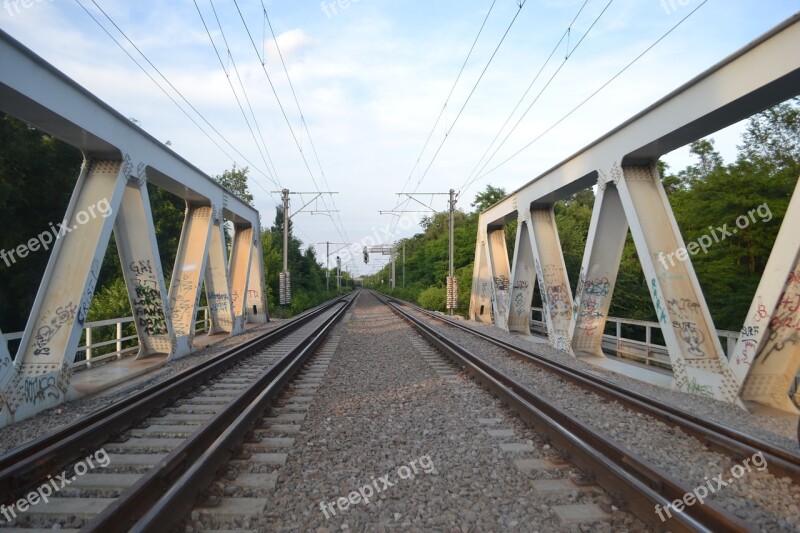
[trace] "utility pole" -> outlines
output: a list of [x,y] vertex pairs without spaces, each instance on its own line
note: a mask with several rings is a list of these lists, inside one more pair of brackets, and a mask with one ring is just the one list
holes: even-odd
[[287,188],[282,190],[283,210],[283,268],[279,278],[279,293],[280,305],[291,305],[291,289],[290,274],[288,270],[288,243],[289,221],[289,204],[290,192]]
[[454,275],[454,214],[456,202],[456,197],[454,189],[450,189],[449,194],[449,274],[447,282],[447,288],[448,308],[450,312],[450,316],[453,316],[454,310],[457,306],[458,293],[457,280]]
[[402,281],[402,285],[404,289],[405,287],[405,258],[406,260],[405,251],[405,241],[403,241],[402,252]]
[[[291,192],[285,188],[280,191],[271,191],[274,193],[279,193],[282,195],[283,211],[283,269],[279,276],[279,293],[280,305],[291,305],[291,282],[290,273],[288,267],[288,247],[289,221],[293,216],[302,212],[307,207],[323,195],[329,195],[338,194],[338,192]],[[302,200],[302,195],[313,195],[313,198],[307,202],[291,216],[289,214],[289,202],[291,194],[300,195]],[[312,210],[310,214],[330,214],[338,211],[326,210]]]
[[[448,193],[396,193],[400,196],[405,196],[424,207],[434,214],[438,212],[413,196],[426,196],[449,195],[449,267],[446,281],[447,289],[447,307],[451,316],[453,315],[458,303],[458,286],[457,279],[454,274],[454,215],[457,199],[457,195],[454,189],[450,189]],[[381,211],[380,214],[390,214],[398,216],[403,213],[408,213],[413,211]],[[405,280],[403,283],[405,287]]]
[[331,255],[330,246],[333,245],[342,247],[337,249],[332,253],[336,253],[349,246],[351,246],[351,243],[341,243],[326,242],[322,243],[316,243],[319,245],[326,244],[326,292],[330,290],[329,284],[330,278],[330,271],[329,260]]
[[337,268],[337,294],[341,292],[341,260],[340,256],[336,256]]

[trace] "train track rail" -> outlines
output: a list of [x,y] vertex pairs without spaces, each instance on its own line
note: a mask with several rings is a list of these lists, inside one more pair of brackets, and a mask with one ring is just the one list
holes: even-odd
[[800,455],[743,432],[716,422],[702,418],[677,408],[667,405],[647,396],[623,387],[596,375],[552,360],[468,327],[455,321],[402,301],[393,299],[390,300],[413,309],[417,312],[455,329],[466,332],[504,350],[518,359],[535,365],[577,385],[676,427],[695,437],[710,448],[724,453],[737,460],[742,460],[760,451],[768,461],[768,470],[778,477],[789,477],[795,483],[800,483]]
[[[404,308],[409,307],[420,313],[477,336],[520,357],[552,370],[560,376],[595,390],[595,377],[539,357],[406,303],[376,295],[398,315],[408,322],[433,346],[471,374],[536,428],[546,433],[553,444],[565,454],[570,462],[594,475],[595,482],[617,498],[619,506],[628,510],[654,529],[662,530],[665,526],[654,513],[656,506],[667,507],[672,502],[680,499],[692,490],[662,470],[648,463],[617,442],[598,433],[596,429],[494,367]],[[753,441],[742,435],[741,441],[733,437],[738,433],[732,430],[724,435],[717,434],[695,417],[684,417],[661,406],[658,414],[650,413],[649,403],[624,396],[614,387],[606,386],[601,394],[614,394],[614,398],[641,411],[647,412],[681,427],[691,422],[692,434],[703,434],[702,438],[736,457],[752,455]],[[689,507],[674,516],[667,525],[671,531],[751,531],[757,529],[707,500],[704,505]],[[765,456],[781,462],[779,468],[791,471],[796,462],[782,450],[765,446],[772,454],[762,450]]]
[[[42,508],[39,522],[57,521],[58,514],[83,518],[80,529],[90,531],[164,531],[190,511],[200,495],[230,458],[239,454],[243,443],[284,386],[298,373],[353,303],[355,297],[345,297],[322,305],[259,337],[118,402],[58,431],[35,440],[0,457],[0,493],[5,503],[10,503],[46,483],[62,470],[71,481]],[[110,465],[120,470],[111,473],[79,472],[76,465],[100,448],[104,451]]]

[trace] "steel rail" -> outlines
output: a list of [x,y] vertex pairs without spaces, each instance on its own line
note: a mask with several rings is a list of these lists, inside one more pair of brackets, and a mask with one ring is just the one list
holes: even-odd
[[145,389],[84,417],[60,429],[34,440],[3,455],[0,460],[0,500],[5,500],[16,494],[23,494],[27,488],[33,487],[50,474],[83,457],[87,450],[108,441],[110,437],[130,427],[138,420],[146,418],[184,393],[206,382],[217,375],[298,329],[346,298],[342,297],[307,311],[296,318],[260,336]]
[[110,532],[122,530],[163,532],[190,512],[198,494],[215,478],[219,467],[227,462],[279,391],[298,371],[331,329],[345,313],[356,298],[351,298],[278,362],[264,372],[247,389],[215,415],[124,492],[110,505],[85,525],[83,529],[90,532]]
[[688,531],[758,531],[755,527],[727,513],[712,502],[685,508],[683,512],[675,513],[666,525],[654,513],[657,506],[665,508],[691,491],[659,469],[652,466],[614,441],[597,433],[595,429],[552,403],[549,399],[528,389],[419,319],[402,310],[396,304],[383,300],[399,317],[407,321],[430,343],[466,370],[540,431],[544,432],[557,448],[567,455],[567,459],[577,466],[592,473],[596,483],[612,495],[620,507],[624,507],[655,530]]
[[779,447],[753,436],[711,420],[707,420],[677,408],[661,403],[643,394],[627,389],[608,380],[590,373],[547,358],[463,325],[409,303],[390,298],[390,300],[408,306],[418,312],[457,329],[468,333],[505,350],[516,357],[546,370],[554,372],[560,377],[612,400],[618,401],[630,408],[656,418],[670,425],[680,428],[713,449],[723,452],[740,461],[761,452],[766,460],[768,470],[777,477],[789,477],[795,483],[800,483],[800,455]]
[[[230,423],[230,417],[219,415],[208,424],[217,424],[222,431],[213,442],[203,442],[198,434],[197,448],[202,454],[171,486],[156,503],[149,507],[149,511],[134,524],[130,531],[160,533],[190,512],[202,488],[208,486],[214,479],[218,470],[228,462],[233,454],[232,450],[243,441],[248,432],[252,430],[271,402],[292,379],[314,353],[332,329],[355,301],[354,297],[332,316],[328,321],[315,331],[311,340],[288,355],[286,364],[280,369],[275,367],[266,373],[259,386],[252,389],[259,394],[244,407],[234,421]],[[151,481],[152,488],[158,488],[160,474]],[[132,501],[131,505],[135,509],[139,502]],[[188,447],[194,443],[186,443]]]

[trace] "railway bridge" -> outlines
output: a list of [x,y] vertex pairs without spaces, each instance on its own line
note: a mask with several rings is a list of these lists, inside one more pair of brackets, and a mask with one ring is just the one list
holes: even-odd
[[[258,212],[8,35],[0,31],[0,109],[80,149],[85,159],[63,221],[15,251],[19,256],[38,245],[53,248],[16,354],[0,341],[0,530],[129,531],[335,530],[538,531],[798,531],[800,459],[794,439],[799,417],[787,393],[800,365],[800,186],[795,190],[764,275],[732,352],[725,355],[658,173],[659,156],[800,93],[800,14],[795,16],[480,214],[469,320],[451,318],[374,291],[359,290],[338,297],[288,320],[268,321]],[[666,343],[676,390],[658,388],[623,375],[599,372],[576,356],[602,356],[602,339],[625,240],[630,229]],[[102,373],[119,361],[74,370],[99,272],[113,232],[139,341],[132,367],[159,359],[147,374],[127,374],[112,389]],[[553,209],[556,201],[593,186],[597,192],[581,273],[574,293],[566,272]],[[169,191],[185,201],[185,218],[169,289],[164,278],[146,184]],[[197,355],[196,314],[204,288],[210,334],[227,338]],[[530,342],[531,307],[536,286],[542,295],[547,344]],[[505,227],[516,219],[518,226],[512,263],[505,245]],[[753,401],[774,409],[752,414],[739,407]],[[88,394],[84,385],[94,377],[101,383]]]

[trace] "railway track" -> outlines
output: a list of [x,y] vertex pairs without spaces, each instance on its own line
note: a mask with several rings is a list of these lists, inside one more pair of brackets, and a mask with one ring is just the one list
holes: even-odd
[[[432,327],[416,314],[432,319],[475,336],[515,356],[552,372],[562,378],[682,429],[705,443],[737,460],[761,452],[766,458],[773,473],[780,476],[789,476],[797,483],[800,457],[729,428],[705,421],[676,409],[655,404],[647,398],[619,387],[598,377],[551,361],[404,302],[378,296],[397,314],[413,326],[429,343],[466,370],[538,429],[546,432],[556,447],[563,451],[571,463],[594,474],[594,478],[601,487],[618,497],[620,506],[627,509],[647,524],[658,530],[665,526],[653,512],[657,505],[662,508],[692,492],[692,487],[685,486],[660,469],[648,463],[617,442],[598,433],[595,429],[545,397],[531,390]],[[683,512],[674,514],[668,525],[672,531],[747,531],[757,529],[707,500],[704,505],[687,506]]]
[[[202,364],[185,371],[63,429],[33,441],[0,457],[0,494],[9,506],[26,499],[31,504],[16,525],[49,529],[53,525],[90,531],[165,531],[192,509],[197,501],[214,505],[220,496],[206,490],[230,460],[247,459],[251,454],[243,446],[261,440],[254,430],[283,388],[298,374],[310,374],[303,369],[355,300],[352,296],[326,303],[263,335]],[[47,505],[36,505],[28,495],[50,486]]]

